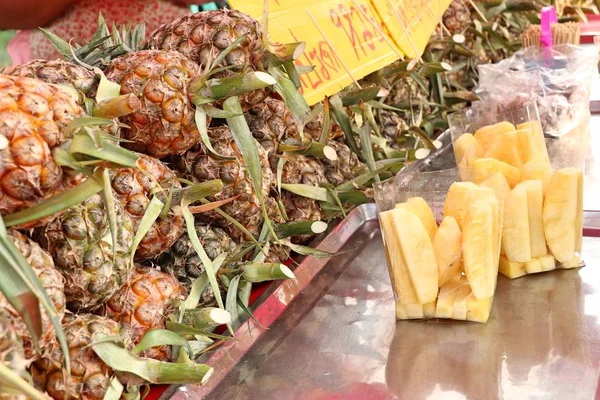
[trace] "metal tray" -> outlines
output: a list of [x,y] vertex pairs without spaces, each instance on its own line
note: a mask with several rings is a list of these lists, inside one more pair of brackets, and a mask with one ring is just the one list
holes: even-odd
[[[205,386],[188,386],[172,389],[164,395],[174,399],[275,399],[279,400],[370,399],[380,400],[401,398],[426,399],[593,399],[597,389],[600,370],[600,271],[594,264],[600,262],[600,238],[585,237],[584,242],[584,258],[588,266],[579,270],[555,271],[510,281],[500,276],[491,317],[487,324],[466,323],[436,320],[424,321],[395,321],[394,302],[374,203],[356,208],[318,247],[325,250],[346,252],[331,259],[306,258],[295,270],[297,279],[277,286],[255,310],[255,315],[264,327],[249,319],[236,331],[235,339],[217,349],[207,362],[215,367],[215,373]],[[595,217],[586,212],[586,221]]]

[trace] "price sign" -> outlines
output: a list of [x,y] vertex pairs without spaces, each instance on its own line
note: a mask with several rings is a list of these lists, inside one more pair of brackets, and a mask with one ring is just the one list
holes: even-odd
[[[388,65],[406,54],[410,55],[419,54],[405,43],[419,39],[417,49],[424,48],[432,31],[437,23],[434,15],[415,18],[418,22],[406,23],[408,37],[401,28],[403,21],[398,17],[407,18],[412,15],[406,10],[413,10],[412,6],[402,6],[403,0],[269,0],[268,31],[269,41],[273,44],[305,42],[306,48],[302,56],[295,61],[298,66],[315,66],[314,71],[300,76],[302,85],[301,90],[306,100],[310,105],[318,103],[325,97],[337,93],[345,87],[369,74]],[[228,0],[231,7],[239,10],[261,21],[263,12],[264,0]],[[426,23],[428,28],[421,39],[420,23]],[[443,0],[443,12],[451,1]],[[387,5],[389,1],[393,1],[394,8]]]

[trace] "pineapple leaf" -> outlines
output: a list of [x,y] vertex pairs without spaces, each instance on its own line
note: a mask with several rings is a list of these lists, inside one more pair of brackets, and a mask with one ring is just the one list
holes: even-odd
[[349,181],[343,183],[335,188],[339,192],[344,192],[351,191],[358,187],[364,186],[368,183],[374,179],[374,177],[392,168],[402,166],[404,161],[400,160],[396,160],[392,162],[389,162],[382,166],[366,173],[360,175],[356,177]]
[[104,160],[119,166],[133,168],[137,168],[138,155],[130,151],[119,146],[106,141],[99,137],[102,148],[98,148],[91,137],[86,134],[76,134],[72,139],[69,148],[69,152],[72,154],[80,154],[88,156],[98,160]]
[[355,140],[354,135],[350,121],[348,116],[344,110],[342,101],[338,95],[330,96],[330,104],[333,110],[334,116],[338,124],[341,128],[344,133],[346,143],[350,148],[358,157],[361,161],[365,162],[363,155],[359,150],[357,144]]
[[331,123],[331,119],[329,102],[329,98],[327,96],[323,102],[323,116],[322,131],[318,142],[325,145],[329,137],[329,131]]
[[64,134],[68,137],[82,128],[87,127],[96,127],[104,125],[110,125],[113,123],[112,119],[107,118],[95,117],[77,117],[72,120],[65,129]]
[[434,150],[437,148],[435,146],[425,131],[419,127],[417,126],[411,126],[408,131],[414,135],[416,137],[422,140],[425,144],[427,148]]
[[340,253],[331,253],[306,246],[293,244],[289,240],[285,240],[281,243],[288,247],[292,250],[299,254],[308,256],[312,256],[318,258],[330,258],[339,254]]
[[296,69],[299,75],[306,74],[308,74],[314,71],[315,70],[315,66],[306,66],[298,65],[297,64]]
[[322,187],[318,187],[310,185],[304,184],[281,184],[282,189],[283,189],[298,195],[315,200],[325,202],[333,202],[331,197],[326,189]]
[[247,93],[256,90],[262,89],[266,87],[274,85],[276,81],[274,77],[264,72],[250,72],[243,75],[236,75],[231,77],[216,79],[212,79],[205,81],[203,77],[197,77],[195,81],[190,84],[189,90],[191,95],[192,103],[196,105],[211,103],[218,100]]
[[227,290],[226,301],[226,310],[230,313],[231,317],[231,324],[234,325],[238,322],[239,315],[238,312],[237,300],[238,292],[238,288],[241,277],[239,274],[231,279],[229,286]]
[[72,54],[71,47],[68,42],[67,42],[49,30],[40,27],[39,28],[46,37],[62,56],[66,59],[70,59]]
[[88,176],[92,174],[92,172],[83,166],[68,152],[60,147],[56,147],[52,150],[52,154],[57,165],[70,168],[84,175]]
[[[199,305],[202,294],[206,288],[209,284],[209,278],[205,270],[199,277],[194,280],[191,287],[190,292],[183,305],[184,310],[187,309],[195,309]],[[218,272],[228,255],[227,253],[223,253],[216,257],[213,261],[213,266],[216,274]]]
[[144,351],[153,347],[165,346],[166,345],[180,346],[186,348],[188,354],[192,354],[192,350],[187,340],[186,340],[176,333],[165,329],[153,329],[148,331],[147,331],[139,342],[132,350],[133,355],[138,355]]
[[152,226],[163,210],[164,204],[157,196],[153,196],[147,207],[136,231],[130,251],[130,268],[133,268],[134,262],[134,258],[137,248]]
[[[254,315],[251,311],[248,306],[241,297],[241,294],[239,298],[238,296],[237,303],[239,308],[241,312],[246,313],[257,325],[263,329],[266,329],[262,324]],[[242,282],[245,283],[251,287],[252,283],[248,282]],[[240,292],[242,291],[240,288]]]
[[[114,343],[106,342],[101,343],[94,343],[93,348],[94,352],[110,367],[119,372],[129,372],[151,383],[162,384],[196,383],[201,384],[206,382],[213,372],[213,368],[207,365],[199,364],[184,364],[165,362],[137,357]],[[98,332],[97,336],[101,338],[106,335]]]
[[205,74],[209,72],[213,69],[228,55],[244,40],[246,39],[247,35],[246,36],[245,34],[240,36],[234,41],[217,56],[212,63],[207,63],[207,71],[205,71]]
[[113,192],[110,178],[108,169],[103,169],[102,174],[103,191],[102,192],[107,212],[107,217],[109,224],[112,242],[113,257],[112,262],[116,262],[117,251],[118,243],[117,218],[116,211],[115,196]]
[[[21,397],[15,395],[20,394],[25,395],[27,399],[36,400],[47,400],[47,396],[36,389],[28,382],[22,378],[15,372],[10,369],[5,363],[0,363],[0,388],[1,386],[0,395],[2,392],[10,395],[6,398],[13,398],[10,394],[15,394],[14,398],[19,398]],[[12,388],[12,393],[8,391]]]
[[380,93],[382,90],[382,88],[375,86],[365,88],[346,92],[340,95],[344,107],[348,107],[353,105],[357,105],[369,101],[374,100],[378,97],[380,97]]
[[210,338],[224,340],[230,340],[230,337],[212,333],[201,329],[182,324],[177,323],[170,321],[166,321],[166,328],[182,336],[192,335],[197,336],[204,336]]
[[276,81],[275,88],[276,92],[283,98],[286,105],[292,114],[299,123],[299,125],[303,127],[310,113],[310,109],[306,101],[294,83],[287,77],[283,73],[280,69],[270,66],[269,71]]
[[293,61],[288,61],[283,64],[283,66],[289,78],[293,83],[298,90],[301,86],[301,80],[300,80],[298,72],[295,65]]
[[190,206],[189,209],[192,214],[196,214],[209,211],[214,210],[220,207],[233,201],[239,197],[239,195],[234,196],[234,197],[218,201],[216,201],[199,206]]
[[323,221],[297,221],[295,222],[291,222],[280,224],[275,225],[275,229],[278,234],[279,238],[288,238],[293,236],[306,235],[318,234],[324,232],[327,228],[327,224]]
[[124,390],[124,386],[121,384],[116,376],[114,376],[111,380],[108,387],[106,392],[103,398],[103,400],[120,400]]
[[[364,124],[359,130],[359,134],[362,150],[363,148],[368,169],[372,172],[376,170],[375,161],[373,153],[373,148],[371,140],[371,130],[369,124]],[[375,181],[379,182],[379,175],[374,176]]]
[[212,118],[221,119],[229,118],[239,116],[244,114],[236,114],[234,113],[221,110],[213,106],[206,104],[208,105],[203,105],[204,112],[210,117]]
[[9,227],[19,225],[38,220],[57,213],[82,202],[102,190],[101,177],[97,172],[96,178],[90,177],[80,184],[45,200],[39,203],[34,206],[18,212],[4,216],[4,223]]
[[233,160],[236,158],[222,155],[216,152],[213,147],[208,136],[207,123],[208,123],[207,118],[208,114],[203,106],[197,106],[195,113],[195,121],[197,126],[200,133],[201,139],[203,143],[211,153],[217,158],[223,160]]
[[253,283],[275,280],[296,279],[294,274],[286,265],[275,263],[257,263],[251,262],[241,266],[243,272],[242,276],[247,281]]
[[[245,235],[246,237],[250,238],[251,243],[252,242],[257,243],[257,241],[251,233],[241,224],[232,217],[223,211],[218,208],[214,210],[222,217],[242,231]],[[202,199],[201,202],[205,204],[209,204],[209,201],[205,199]]]
[[278,162],[277,163],[276,175],[277,193],[281,193],[283,170],[286,160],[285,158],[279,158]]
[[120,85],[107,79],[103,72],[96,68],[95,72],[100,75],[100,82],[99,82],[95,99],[97,103],[117,97],[120,95],[121,87]]

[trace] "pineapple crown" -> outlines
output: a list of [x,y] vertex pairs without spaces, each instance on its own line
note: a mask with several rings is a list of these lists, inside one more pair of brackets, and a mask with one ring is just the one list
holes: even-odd
[[124,54],[138,50],[145,37],[145,24],[134,25],[133,27],[125,26],[118,27],[113,24],[112,35],[106,22],[100,12],[98,19],[98,26],[91,40],[82,45],[76,43],[72,44],[63,39],[50,31],[40,28],[44,34],[52,44],[61,54],[66,60],[75,63],[84,64],[103,69],[109,64],[111,60]]

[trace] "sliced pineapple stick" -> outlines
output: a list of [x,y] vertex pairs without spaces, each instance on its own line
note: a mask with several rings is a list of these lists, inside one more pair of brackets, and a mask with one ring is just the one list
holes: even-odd
[[521,277],[527,274],[526,267],[525,263],[509,261],[505,255],[500,256],[499,271],[505,276],[510,279],[513,279]]
[[543,219],[547,243],[551,253],[559,263],[569,264],[577,256],[581,249],[582,223],[582,192],[583,174],[582,170],[575,168],[565,168],[556,171],[552,177],[544,200]]
[[486,158],[493,158],[506,163],[514,167],[519,168],[523,165],[523,162],[519,136],[516,130],[499,134],[487,149],[483,156]]
[[516,186],[510,193],[506,199],[505,204],[504,216],[502,234],[502,243],[507,257],[510,261],[527,262],[531,260],[531,249],[529,227],[529,222],[527,200],[527,188],[524,186]]
[[435,313],[435,317],[440,318],[452,318],[453,312],[454,302],[457,292],[458,288],[465,284],[459,280],[450,282],[441,287],[437,301]]
[[451,185],[444,203],[444,216],[453,216],[462,230],[464,219],[469,209],[474,202],[480,199],[490,199],[495,198],[495,194],[491,189],[479,186],[471,182],[456,182]]
[[452,319],[461,320],[467,320],[467,303],[468,297],[472,294],[471,289],[468,283],[463,281],[463,283],[456,292],[455,300],[454,301]]
[[531,129],[518,129],[516,132],[519,142],[519,146],[521,153],[521,157],[523,164],[524,164],[535,158],[535,150],[534,146],[532,142],[533,136]]
[[555,260],[553,256],[549,254],[539,257],[539,258],[542,268],[543,271],[550,271],[555,269],[556,265]]
[[476,131],[474,135],[484,152],[486,152],[494,143],[498,137],[498,136],[508,132],[514,132],[516,129],[514,125],[508,122],[502,122],[484,127]]
[[521,170],[521,181],[534,180],[541,180],[543,185],[543,194],[545,195],[551,178],[553,174],[550,164],[541,159],[533,159],[524,165]]
[[426,229],[429,236],[432,241],[437,230],[437,225],[435,217],[432,210],[424,199],[420,197],[414,197],[407,199],[407,201],[396,205],[397,208],[403,208],[411,212],[417,216],[421,221],[421,222]]
[[479,300],[471,293],[467,300],[467,320],[477,322],[485,323],[489,318],[493,301],[493,296],[487,299]]
[[452,280],[460,279],[462,263],[462,235],[456,219],[451,216],[445,216],[440,225],[433,241],[433,245],[437,262],[439,274],[439,281],[438,283],[440,287]]
[[500,173],[504,175],[511,188],[517,185],[520,181],[521,177],[521,173],[520,169],[499,160],[492,158],[478,158],[473,165],[474,171],[473,175],[474,175],[473,181],[476,183],[481,183],[493,173]]
[[424,310],[423,305],[418,303],[402,304],[400,302],[396,302],[396,319],[420,319],[424,318]]
[[500,173],[494,173],[488,177],[488,178],[481,182],[480,186],[489,188],[494,191],[495,195],[499,202],[503,203],[506,198],[511,190],[509,185],[504,175]]
[[435,315],[436,305],[436,301],[428,303],[424,305],[423,304],[423,309],[424,317],[429,318],[433,318]]
[[532,154],[533,158],[540,158],[545,161],[548,165],[550,164],[549,159],[548,153],[542,129],[539,121],[531,121],[517,125],[517,130],[528,130],[531,134],[531,140],[530,142],[532,150]]
[[388,267],[396,295],[400,304],[408,304],[417,302],[417,298],[411,283],[406,266],[402,257],[399,240],[396,234],[394,227],[395,222],[392,214],[395,210],[391,210],[380,213],[380,219],[386,250],[386,255],[388,258]]
[[[484,299],[492,296],[495,290],[496,278],[495,259],[497,246],[494,236],[494,217],[492,207],[490,200],[485,199],[481,199],[471,205],[465,219],[462,232],[463,236],[463,264],[467,279],[475,296],[479,299]],[[493,201],[497,201],[494,196]]]
[[543,272],[542,264],[538,258],[532,258],[529,262],[525,263],[525,269],[527,274],[531,274],[536,273]]
[[531,180],[520,183],[515,189],[524,186],[527,192],[527,205],[529,221],[529,228],[531,252],[531,257],[534,258],[543,256],[547,254],[546,238],[545,237],[542,213],[543,207],[543,185],[541,180]]
[[482,156],[482,150],[480,147],[480,145],[473,135],[469,133],[465,133],[458,138],[453,144],[454,152],[457,164],[458,165],[463,165],[472,166],[476,159]]
[[418,217],[414,214],[402,208],[395,208],[393,211],[394,229],[399,240],[402,257],[416,295],[419,304],[425,304],[436,300],[438,290],[438,268],[431,240],[425,228]]

